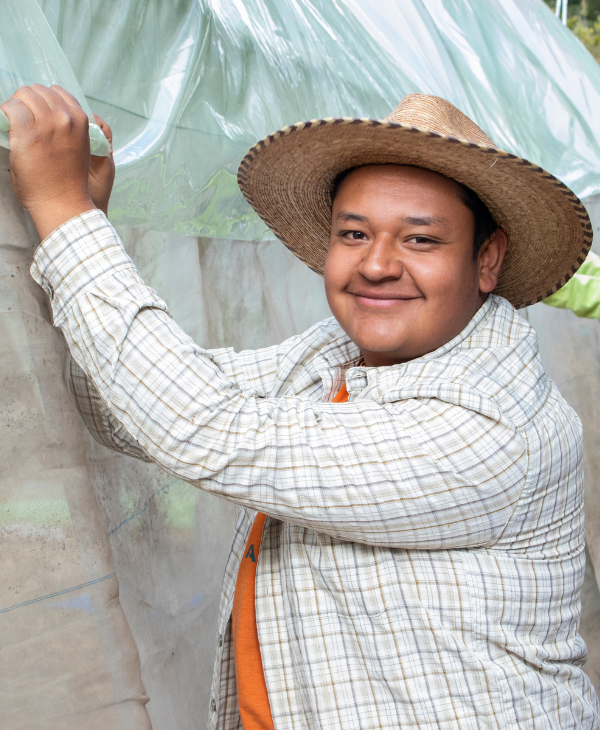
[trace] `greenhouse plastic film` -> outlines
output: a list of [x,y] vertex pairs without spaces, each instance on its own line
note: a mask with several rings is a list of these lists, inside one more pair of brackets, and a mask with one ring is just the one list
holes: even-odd
[[240,196],[236,181],[237,166],[250,146],[274,130],[300,120],[328,116],[386,116],[406,93],[417,91],[444,96],[473,118],[501,147],[536,162],[566,182],[583,198],[600,192],[600,151],[596,126],[600,115],[600,66],[541,0],[260,0],[145,0],[106,3],[99,0],[42,0],[44,11],[95,110],[113,124],[118,177],[112,204],[111,219],[127,225],[202,236],[250,240],[272,236]]
[[145,704],[147,698],[141,681],[138,651],[118,598],[118,586],[104,518],[87,471],[80,419],[65,377],[66,349],[59,332],[52,327],[47,297],[28,275],[36,240],[23,210],[13,194],[8,167],[8,151],[0,149],[0,427],[3,435],[0,441],[0,554],[3,558],[0,579],[0,722],[2,730],[150,730]]
[[[59,85],[75,96],[79,103],[86,112],[90,123],[90,142],[92,154],[99,156],[109,155],[110,146],[100,128],[95,122],[87,101],[74,74],[36,1],[37,0],[2,0],[2,21],[0,25],[0,103],[8,100],[19,87],[24,85],[41,84],[46,86]],[[0,109],[0,145],[9,148],[9,122],[5,114]]]

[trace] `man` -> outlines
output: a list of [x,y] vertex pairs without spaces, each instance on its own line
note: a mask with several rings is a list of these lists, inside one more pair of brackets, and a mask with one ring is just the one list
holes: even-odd
[[498,150],[478,127],[444,99],[409,95],[387,120],[324,119],[287,127],[255,145],[240,165],[239,184],[251,204],[286,245],[324,278],[334,317],[277,346],[255,352],[205,351],[175,325],[162,301],[141,280],[114,231],[89,195],[87,119],[62,89],[23,88],[3,108],[11,123],[11,170],[16,193],[29,211],[43,241],[31,271],[51,297],[56,326],[61,328],[80,369],[75,385],[83,413],[98,438],[115,449],[152,459],[174,475],[242,505],[225,575],[209,727],[222,728],[600,728],[598,699],[582,669],[587,651],[577,632],[583,571],[583,482],[580,422],[544,373],[533,331],[514,309],[557,291],[581,263],[592,242],[585,208],[563,184],[532,164]]

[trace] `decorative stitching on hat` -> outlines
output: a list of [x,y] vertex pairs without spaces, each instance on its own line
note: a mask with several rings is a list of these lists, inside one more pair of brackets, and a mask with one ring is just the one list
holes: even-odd
[[[589,252],[593,238],[593,230],[586,210],[577,196],[562,182],[539,166],[512,153],[451,136],[446,136],[437,132],[399,123],[363,118],[342,117],[312,120],[285,127],[255,144],[249,151],[241,162],[238,171],[238,182],[242,192],[250,204],[253,205],[252,198],[248,188],[248,175],[251,164],[259,153],[278,139],[294,132],[315,127],[342,125],[379,127],[387,129],[400,129],[434,138],[440,138],[452,143],[459,143],[466,147],[479,150],[496,156],[496,161],[500,158],[505,158],[531,170],[562,193],[572,206],[579,220],[584,244],[576,263],[580,266]],[[312,270],[321,275],[320,269],[309,263],[305,255],[288,244],[274,223],[259,214],[262,219],[285,245]],[[571,273],[577,270],[574,264],[571,269],[552,290],[517,306],[529,306],[534,303],[541,301],[564,285],[571,277]],[[315,249],[314,253],[317,258],[321,255]]]

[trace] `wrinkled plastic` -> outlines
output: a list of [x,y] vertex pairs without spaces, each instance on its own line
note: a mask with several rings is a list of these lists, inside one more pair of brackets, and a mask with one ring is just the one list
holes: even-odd
[[[73,72],[36,1],[32,0],[2,0],[2,21],[0,25],[0,103],[8,100],[20,86],[38,83],[48,86],[55,84],[64,88],[74,95],[90,119],[90,142],[92,155],[105,156],[110,153],[110,146],[101,129],[95,122],[86,99]],[[5,114],[0,109],[0,145],[9,148],[9,122]]]
[[113,125],[118,171],[110,218],[127,225],[194,235],[251,240],[272,236],[243,200],[236,183],[237,165],[250,146],[273,130],[302,119],[342,115],[385,117],[406,93],[418,91],[444,96],[472,117],[502,147],[530,159],[561,178],[583,197],[600,192],[600,149],[596,134],[600,110],[600,67],[571,32],[560,23],[542,0],[235,0],[140,0],[108,5],[100,0],[42,0],[41,5],[93,108]]

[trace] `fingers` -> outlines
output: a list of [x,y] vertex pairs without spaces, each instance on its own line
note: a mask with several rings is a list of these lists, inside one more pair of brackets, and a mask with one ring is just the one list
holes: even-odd
[[33,86],[24,86],[17,89],[9,101],[12,102],[19,102],[28,108],[34,119],[38,119],[43,118],[50,113],[50,107],[46,99],[41,95],[37,91]]
[[35,122],[35,117],[32,111],[24,102],[19,99],[12,98],[8,101],[3,103],[0,107],[9,120],[11,130],[18,129],[28,130],[34,126]]
[[71,94],[60,87],[55,85],[49,88],[39,84],[33,84],[30,88],[45,101],[50,110],[61,113],[67,118],[72,121],[87,125],[89,121],[86,112],[84,112],[76,98]]
[[107,122],[98,115],[93,112],[93,116],[96,123],[101,129],[107,139],[111,145],[112,149],[112,131],[110,127]]
[[37,120],[47,117],[50,111],[63,111],[77,118],[82,115],[87,116],[74,96],[60,87],[54,86],[49,88],[39,84],[33,84],[29,86],[20,87],[11,98],[19,100],[26,104]]
[[13,143],[26,137],[42,142],[55,133],[63,134],[67,130],[76,130],[87,137],[88,117],[74,97],[58,87],[48,88],[38,84],[20,87],[2,107],[10,123],[11,151]]
[[[47,91],[53,92],[59,95],[67,105],[76,107],[81,108],[78,100],[69,92],[61,87],[57,85],[52,85]],[[47,87],[42,87],[43,90]]]

